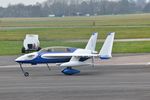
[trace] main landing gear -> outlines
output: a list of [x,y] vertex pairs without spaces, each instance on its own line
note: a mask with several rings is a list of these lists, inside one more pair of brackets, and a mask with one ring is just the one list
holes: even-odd
[[[22,63],[19,63],[21,70],[25,77],[28,77],[29,75],[29,73],[25,71],[24,70],[22,66]],[[49,72],[51,70],[49,65],[47,64],[46,63],[48,70],[49,68]]]
[[48,69],[49,69],[50,72],[51,70],[51,69],[49,65],[47,64],[49,63],[46,64]]
[[62,71],[63,74],[68,75],[73,75],[79,73],[80,73],[80,71],[72,68],[73,67],[68,67],[63,70]]

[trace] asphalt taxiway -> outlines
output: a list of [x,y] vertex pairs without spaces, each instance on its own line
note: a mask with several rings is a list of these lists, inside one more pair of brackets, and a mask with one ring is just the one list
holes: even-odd
[[[62,68],[53,66],[51,71],[48,70],[45,65],[35,66],[31,67],[30,65],[25,65],[25,70],[30,73],[30,77],[24,77],[18,65],[13,62],[11,65],[12,58],[16,57],[8,57],[9,61],[8,65],[3,62],[0,67],[0,100],[150,100],[150,66],[147,61],[148,54],[144,54],[140,55],[127,55],[122,58],[122,56],[118,55],[111,60],[107,61],[99,61],[101,62],[96,61],[96,65],[94,68],[89,66],[77,67],[77,69],[81,70],[81,73],[76,75],[70,76],[63,75],[61,72]],[[126,56],[130,61],[129,57],[134,61],[127,63]],[[118,58],[123,65],[119,64],[120,63],[115,62]],[[143,56],[143,61],[135,63],[138,60],[142,58]],[[4,57],[0,57],[1,62]],[[124,59],[126,61],[123,63]],[[144,57],[146,57],[145,59],[144,61]],[[6,61],[8,60],[3,60]]]

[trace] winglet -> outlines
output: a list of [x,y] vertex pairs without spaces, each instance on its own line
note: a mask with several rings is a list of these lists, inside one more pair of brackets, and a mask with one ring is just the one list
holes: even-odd
[[85,48],[87,50],[95,51],[96,44],[98,33],[96,32],[92,34]]
[[99,54],[101,59],[108,59],[112,57],[111,52],[112,54],[112,50],[114,38],[115,32],[110,32],[112,33],[108,33],[108,35],[102,47],[102,49],[101,49]]

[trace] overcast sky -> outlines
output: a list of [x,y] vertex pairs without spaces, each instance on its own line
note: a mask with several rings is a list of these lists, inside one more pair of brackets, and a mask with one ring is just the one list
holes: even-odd
[[31,4],[35,4],[37,2],[42,2],[47,0],[0,0],[0,6],[5,7],[9,4],[15,4],[22,3],[27,5]]

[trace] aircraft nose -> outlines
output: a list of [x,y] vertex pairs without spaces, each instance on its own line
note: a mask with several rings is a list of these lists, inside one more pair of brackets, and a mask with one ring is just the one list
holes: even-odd
[[18,62],[19,61],[19,57],[15,59],[15,62]]
[[38,54],[36,53],[29,53],[31,54],[26,54],[15,59],[15,62],[22,62],[32,60],[38,56]]
[[16,57],[15,62],[20,62],[24,60],[22,56],[17,58]]

